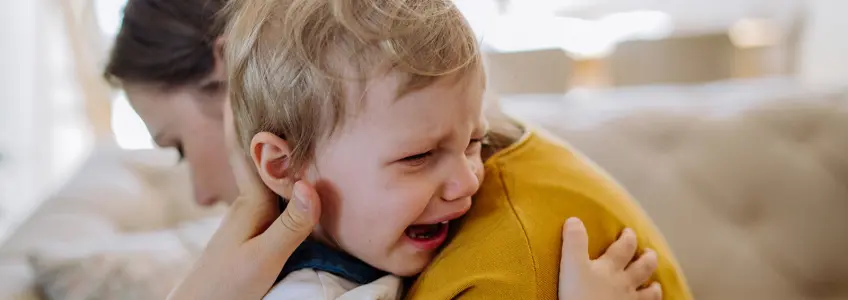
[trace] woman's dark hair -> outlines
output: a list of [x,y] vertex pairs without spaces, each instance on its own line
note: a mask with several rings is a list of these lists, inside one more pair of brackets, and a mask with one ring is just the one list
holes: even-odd
[[154,83],[169,86],[176,86],[197,81],[208,75],[213,70],[215,61],[213,49],[216,38],[222,34],[223,27],[217,19],[218,14],[227,0],[129,0],[126,5],[120,30],[116,37],[104,75],[110,81],[118,80],[128,82]]

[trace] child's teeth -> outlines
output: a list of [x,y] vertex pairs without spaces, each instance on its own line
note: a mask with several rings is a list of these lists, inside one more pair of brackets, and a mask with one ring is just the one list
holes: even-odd
[[440,223],[440,224],[444,225],[448,223],[448,221],[444,221]]

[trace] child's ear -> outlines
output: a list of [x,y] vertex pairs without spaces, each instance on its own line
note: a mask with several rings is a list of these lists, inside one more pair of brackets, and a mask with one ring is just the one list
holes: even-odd
[[289,199],[294,185],[297,180],[295,171],[291,169],[291,149],[286,141],[274,134],[267,132],[260,132],[253,137],[250,147],[250,154],[259,176],[263,182],[270,190],[283,197]]

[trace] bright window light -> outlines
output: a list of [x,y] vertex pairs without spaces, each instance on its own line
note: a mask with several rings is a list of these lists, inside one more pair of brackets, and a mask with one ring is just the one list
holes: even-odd
[[658,11],[639,10],[626,12],[610,14],[597,21],[599,23],[608,28],[609,32],[614,38],[619,40],[634,39],[658,39],[666,37],[671,34],[673,27],[671,18],[668,14]]
[[[144,149],[150,149],[154,148],[154,143],[145,125],[141,119],[131,107],[124,93],[120,93],[112,100],[111,113],[111,124],[116,141],[120,148],[131,150]],[[111,39],[116,35],[120,28],[121,21],[123,16],[122,11],[128,0],[94,0],[95,10],[97,21],[100,28],[104,35]]]
[[766,19],[742,19],[735,23],[728,31],[731,40],[737,47],[744,48],[764,47],[779,44],[781,38],[778,26],[773,21]]
[[120,27],[122,16],[122,12],[123,8],[126,4],[127,0],[94,0],[96,18],[99,26],[104,34],[110,37],[116,35]]
[[[468,18],[475,30],[484,37],[483,43],[500,52],[515,52],[559,48],[578,58],[592,58],[605,56],[612,52],[617,44],[628,40],[639,39],[660,39],[672,33],[673,26],[670,16],[663,12],[642,10],[610,14],[595,20],[555,16],[550,14],[532,14],[527,9],[503,15],[490,14],[485,18]],[[471,9],[466,7],[466,11]]]
[[484,32],[493,25],[497,20],[498,14],[498,7],[496,1],[468,0],[454,0],[457,7],[463,14],[468,21],[479,41],[482,41],[486,39]]

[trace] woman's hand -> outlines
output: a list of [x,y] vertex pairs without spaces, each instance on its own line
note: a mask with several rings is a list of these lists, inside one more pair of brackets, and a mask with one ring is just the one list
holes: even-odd
[[646,251],[637,259],[633,261],[637,248],[636,236],[632,230],[625,229],[619,239],[610,246],[602,256],[592,261],[588,254],[588,238],[585,226],[578,218],[570,218],[566,222],[563,232],[563,244],[559,283],[559,300],[662,300],[662,291],[660,285],[656,282],[645,288],[641,288],[656,270],[658,266],[656,252]]
[[277,196],[265,187],[259,179],[247,158],[235,143],[232,124],[232,115],[229,105],[226,104],[224,118],[231,164],[237,180],[240,194],[190,273],[170,294],[169,299],[181,300],[186,299],[261,299],[272,286],[284,264],[295,250],[308,236],[319,219],[320,213],[320,205],[318,195],[312,187],[304,182],[296,183],[290,205],[280,214],[276,200]]

